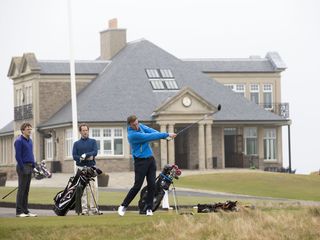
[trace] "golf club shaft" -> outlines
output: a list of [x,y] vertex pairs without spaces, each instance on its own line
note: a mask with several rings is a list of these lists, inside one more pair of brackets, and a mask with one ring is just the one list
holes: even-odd
[[18,187],[17,187],[11,191],[3,197],[1,198],[4,199],[18,189]]
[[[216,112],[214,112],[213,113],[207,114],[201,119],[197,121],[194,123],[193,123],[179,131],[176,135],[178,136],[180,134],[190,128],[202,121],[206,119],[208,117],[214,114],[215,113],[216,113]],[[217,113],[218,111],[222,110],[221,109],[221,106],[222,105],[218,104],[217,109],[218,110]]]
[[210,115],[205,115],[205,117],[197,121],[196,122],[189,125],[181,130],[177,133],[177,136],[183,132],[197,124],[205,119],[209,116],[213,114],[208,114]]

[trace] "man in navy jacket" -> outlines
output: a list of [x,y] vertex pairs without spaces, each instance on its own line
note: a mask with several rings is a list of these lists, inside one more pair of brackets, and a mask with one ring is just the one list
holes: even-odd
[[32,127],[30,123],[23,123],[20,128],[22,134],[16,139],[14,144],[15,150],[15,155],[17,163],[16,169],[18,176],[18,190],[16,198],[16,217],[35,217],[38,215],[31,213],[28,209],[28,198],[33,169],[35,166],[35,161],[33,153],[33,145],[31,137]]
[[[83,167],[91,167],[96,165],[95,158],[97,155],[97,144],[95,139],[89,138],[89,126],[86,124],[80,124],[79,130],[81,137],[79,140],[74,143],[73,150],[73,158],[76,164],[79,169],[83,169]],[[94,184],[91,185],[94,196],[92,196],[91,191],[88,186],[84,189],[82,197],[82,215],[88,215],[90,211],[95,215],[100,213],[95,205],[95,201],[94,201],[93,197],[98,201],[98,194],[97,177],[95,178]]]
[[131,150],[134,161],[135,180],[134,185],[130,190],[127,195],[118,209],[118,213],[120,216],[124,216],[126,210],[129,205],[141,188],[145,177],[146,177],[147,181],[147,185],[148,193],[146,201],[146,216],[152,216],[153,200],[155,188],[156,170],[156,165],[152,150],[149,144],[150,141],[158,140],[160,139],[173,138],[177,137],[175,133],[165,133],[159,132],[151,128],[139,123],[137,117],[134,115],[132,115],[127,118],[128,130],[128,140],[131,147]]

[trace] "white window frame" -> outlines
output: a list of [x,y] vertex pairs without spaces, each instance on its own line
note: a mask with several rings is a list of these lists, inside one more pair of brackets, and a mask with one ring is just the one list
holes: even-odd
[[[263,84],[263,104],[264,108],[268,110],[272,110],[273,108],[272,104],[273,102],[273,91],[272,84]],[[270,93],[271,95],[270,100],[271,98],[271,102],[266,103],[265,100],[266,99],[265,95],[266,93]]]
[[53,160],[53,138],[51,137],[49,138],[45,138],[45,152],[46,160]]
[[233,84],[224,84],[224,86],[234,91],[235,87],[235,85]]
[[264,131],[264,159],[268,161],[275,161],[277,158],[277,132],[275,128],[265,128]]
[[244,84],[225,84],[223,85],[227,87],[236,93],[244,97],[245,97],[245,95],[246,85]]
[[[259,88],[259,84],[250,84],[250,100],[256,103],[257,104],[259,104],[260,100]],[[257,98],[257,102],[253,101],[252,93],[253,94],[258,94]]]
[[68,157],[73,157],[72,151],[73,149],[73,129],[69,128],[71,129],[66,129],[65,132],[65,156]]
[[[124,133],[124,129],[120,127],[104,128],[98,128],[94,127],[96,128],[90,128],[90,136],[97,141],[99,141],[98,152],[98,156],[116,156],[116,157],[120,156],[124,156],[124,141],[123,137]],[[114,148],[115,146],[115,139],[121,139],[122,141],[122,153],[120,154],[115,154]],[[104,149],[104,145],[105,141],[109,141],[111,144],[111,149],[109,150]],[[116,137],[117,133],[121,132],[121,135],[117,136]],[[107,133],[110,132],[110,134]]]
[[244,146],[245,154],[248,155],[248,150],[247,152],[248,146],[247,140],[255,140],[255,152],[250,154],[252,156],[257,156],[258,154],[258,132],[257,127],[245,127],[244,130]]
[[179,88],[177,83],[171,70],[172,69],[145,69],[148,78],[152,88],[154,92],[161,91],[175,91],[179,90]]
[[234,92],[235,92],[243,96],[245,96],[245,91],[246,87],[245,84],[235,84],[235,87]]

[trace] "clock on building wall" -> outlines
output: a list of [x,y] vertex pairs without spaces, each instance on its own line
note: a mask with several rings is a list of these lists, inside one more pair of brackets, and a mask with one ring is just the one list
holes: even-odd
[[182,99],[182,104],[186,107],[187,107],[191,106],[192,102],[191,98],[187,96]]

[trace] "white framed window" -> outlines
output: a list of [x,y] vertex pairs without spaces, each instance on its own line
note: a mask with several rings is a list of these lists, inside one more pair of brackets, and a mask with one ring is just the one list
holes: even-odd
[[232,90],[236,89],[235,88],[235,85],[233,84],[224,84],[224,86]]
[[229,88],[235,92],[243,96],[245,96],[245,84],[225,84],[223,85]]
[[165,89],[165,87],[161,79],[150,79],[150,83],[151,83],[153,89],[161,90]]
[[250,84],[250,100],[255,103],[258,104],[259,104],[259,85],[257,84]]
[[268,128],[264,129],[264,159],[267,160],[276,160],[276,139],[276,129],[274,128]]
[[146,73],[153,90],[157,90],[155,91],[162,90],[178,90],[179,88],[172,72],[170,69],[145,69]]
[[245,96],[245,84],[236,84],[235,89],[234,91],[239,94],[243,96]]
[[264,104],[264,108],[267,109],[272,109],[272,84],[264,84],[263,87],[263,92]]
[[45,138],[45,152],[46,160],[52,160],[53,158],[53,139],[52,137],[50,138]]
[[178,89],[178,87],[176,81],[173,79],[165,79],[163,80],[165,84],[167,89]]
[[146,69],[146,72],[149,79],[152,78],[160,78],[159,71],[158,73],[157,69]]
[[90,136],[94,139],[96,140],[97,144],[98,151],[98,155],[103,156],[122,156],[123,154],[123,128],[91,128],[90,131]]
[[171,70],[169,69],[159,69],[161,74],[162,78],[174,78],[174,77]]
[[73,130],[71,129],[66,129],[65,132],[65,155],[68,157],[72,157],[73,141]]
[[248,155],[257,155],[258,153],[258,148],[257,150],[258,143],[257,132],[257,128],[255,127],[247,127],[245,128],[244,129],[244,144],[245,154]]

